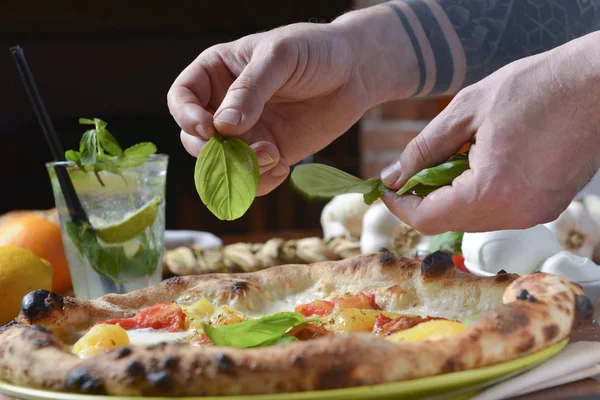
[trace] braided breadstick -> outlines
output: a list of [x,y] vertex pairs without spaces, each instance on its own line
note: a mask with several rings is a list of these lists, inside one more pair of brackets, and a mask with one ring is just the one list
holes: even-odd
[[254,244],[250,243],[237,243],[218,248],[202,248],[198,246],[186,247],[180,247],[165,251],[164,260],[165,267],[172,273],[176,275],[194,275],[219,272],[251,272],[285,264],[308,264],[318,262],[339,260],[360,254],[360,242],[341,238],[337,238],[326,241],[317,237],[312,237],[296,240],[286,240],[275,238],[263,243]]

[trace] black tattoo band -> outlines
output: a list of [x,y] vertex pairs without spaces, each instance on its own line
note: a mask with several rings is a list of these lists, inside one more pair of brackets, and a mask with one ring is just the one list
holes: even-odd
[[402,11],[395,5],[391,3],[385,3],[385,5],[390,7],[393,11],[394,10],[401,22],[413,46],[419,69],[420,74],[418,87],[413,96],[418,96],[421,92],[425,84],[426,77],[426,73],[425,64],[422,51],[420,45],[412,28],[406,17]]
[[435,83],[432,90],[428,95],[438,95],[447,91],[452,81],[454,74],[454,68],[452,52],[444,33],[437,20],[431,11],[428,5],[420,1],[408,1],[402,0],[409,6],[418,17],[423,27],[424,31],[431,46],[435,61],[436,69]]

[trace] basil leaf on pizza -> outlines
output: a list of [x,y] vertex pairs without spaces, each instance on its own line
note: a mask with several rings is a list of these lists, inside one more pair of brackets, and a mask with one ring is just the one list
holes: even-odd
[[243,348],[259,347],[267,345],[271,345],[280,341],[286,342],[294,339],[284,339],[286,332],[293,327],[303,323],[304,319],[301,314],[293,312],[281,312],[273,315],[245,321],[229,325],[224,325],[217,327],[213,327],[203,322],[201,323],[203,331],[214,344],[223,346]]
[[202,201],[217,218],[229,221],[237,219],[244,215],[253,202],[256,195],[259,183],[259,168],[256,154],[246,143],[239,139],[215,134],[202,149],[195,165],[194,179],[197,191]]

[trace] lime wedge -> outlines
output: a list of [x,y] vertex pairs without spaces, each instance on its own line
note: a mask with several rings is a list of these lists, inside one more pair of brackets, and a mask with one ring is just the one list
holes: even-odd
[[103,241],[107,243],[121,243],[129,241],[137,236],[153,224],[159,211],[159,207],[162,201],[161,196],[157,196],[137,210],[125,216],[124,220],[108,225],[100,226],[98,225],[94,227],[97,236]]

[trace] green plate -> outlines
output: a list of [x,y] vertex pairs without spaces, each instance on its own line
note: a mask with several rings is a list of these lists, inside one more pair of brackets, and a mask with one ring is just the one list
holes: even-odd
[[[477,369],[399,382],[370,386],[320,391],[266,395],[214,397],[179,397],[180,400],[288,400],[294,399],[305,400],[357,400],[366,398],[373,399],[421,399],[428,396],[435,396],[439,399],[441,394],[445,394],[442,398],[464,399],[468,398],[485,387],[511,377],[544,361],[561,351],[568,344],[568,338],[560,342],[538,352],[515,360]],[[31,400],[99,400],[105,399],[116,400],[140,400],[140,397],[104,396],[74,394],[28,388],[13,385],[0,381],[0,392],[20,399]],[[173,400],[173,398],[155,397],[144,397],[143,400]]]

